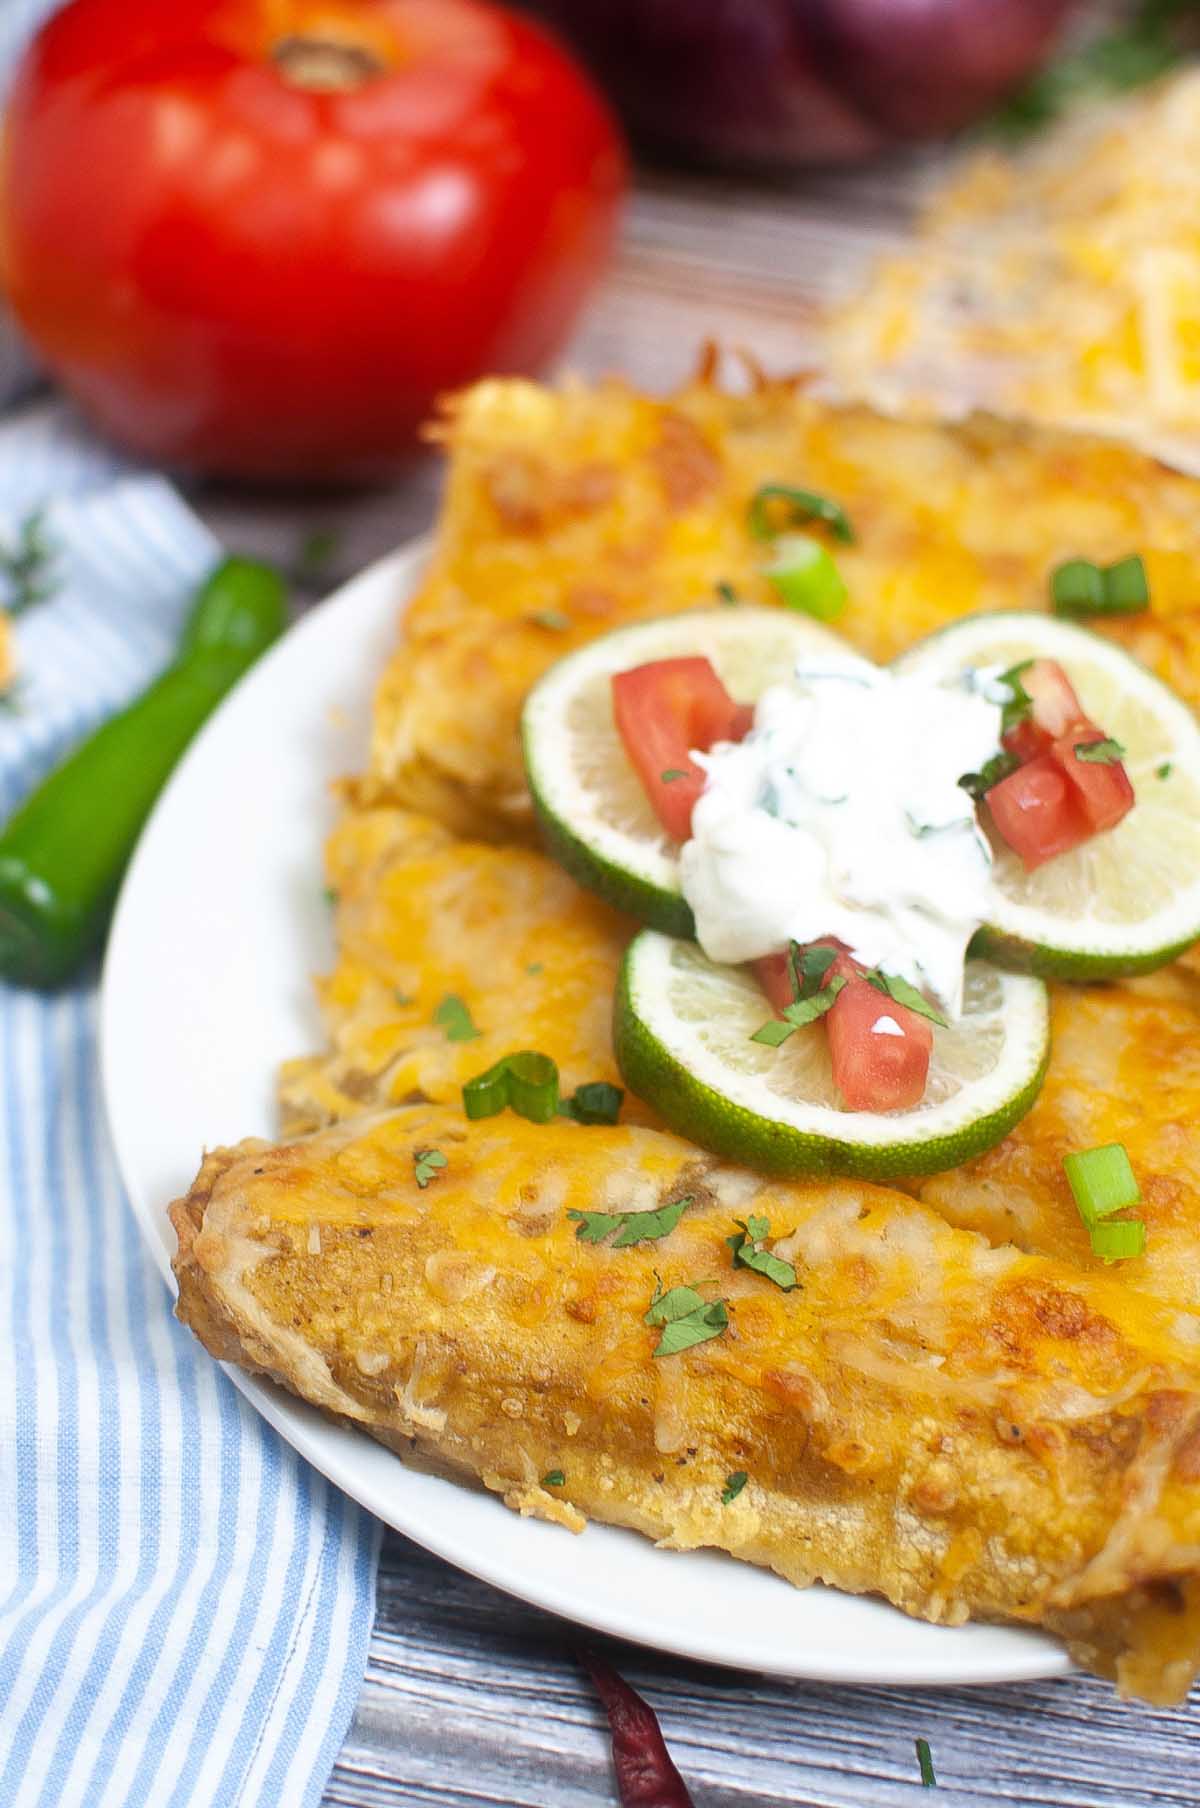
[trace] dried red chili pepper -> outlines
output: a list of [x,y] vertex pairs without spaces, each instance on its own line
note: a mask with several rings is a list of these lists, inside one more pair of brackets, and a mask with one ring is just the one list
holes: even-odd
[[594,1653],[579,1652],[579,1662],[587,1672],[606,1711],[610,1726],[620,1808],[693,1808],[692,1798],[671,1758],[654,1711],[620,1675]]

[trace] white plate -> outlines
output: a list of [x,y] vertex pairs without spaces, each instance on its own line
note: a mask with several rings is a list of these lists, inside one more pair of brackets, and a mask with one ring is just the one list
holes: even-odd
[[[165,1207],[189,1185],[205,1147],[273,1130],[272,1079],[279,1059],[319,1045],[320,1030],[307,975],[328,964],[332,950],[319,850],[333,813],[328,781],[363,762],[371,691],[424,556],[419,545],[372,567],[299,625],[245,680],[195,742],[153,813],[122,891],[104,973],[100,1043],[105,1095],[121,1170],[142,1228],[165,1275],[174,1241]],[[496,1497],[413,1471],[364,1434],[340,1427],[272,1386],[233,1371],[231,1376],[254,1406],[316,1467],[383,1520],[436,1554],[510,1592],[587,1625],[691,1657],[789,1677],[890,1684],[985,1683],[1061,1674],[1070,1667],[1060,1647],[1037,1633],[985,1625],[950,1631],[913,1621],[879,1602],[819,1588],[799,1592],[772,1576],[713,1553],[668,1554],[632,1533],[592,1525],[580,1538],[506,1510]]]

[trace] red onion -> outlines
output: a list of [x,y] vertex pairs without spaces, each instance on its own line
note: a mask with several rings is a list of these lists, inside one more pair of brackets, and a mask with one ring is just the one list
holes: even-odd
[[649,144],[710,160],[768,165],[855,160],[879,151],[890,142],[940,136],[967,123],[1007,94],[1042,62],[1074,0],[536,0],[536,8],[576,44],[607,84],[637,135]]

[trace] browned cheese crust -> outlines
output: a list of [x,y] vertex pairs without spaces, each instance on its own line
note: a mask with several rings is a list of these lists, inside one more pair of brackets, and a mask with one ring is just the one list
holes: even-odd
[[[897,1193],[855,1184],[781,1185],[717,1163],[676,1138],[647,1129],[534,1126],[508,1117],[469,1126],[458,1112],[434,1105],[343,1126],[285,1147],[217,1151],[171,1214],[179,1235],[180,1313],[216,1355],[259,1369],[401,1449],[407,1443],[481,1479],[514,1507],[579,1529],[587,1516],[635,1528],[677,1550],[713,1545],[803,1584],[816,1578],[850,1591],[878,1591],[908,1612],[952,1625],[974,1616],[1029,1621],[1061,1629],[1093,1665],[1162,1699],[1178,1699],[1194,1670],[1195,1630],[1185,1596],[1200,1559],[1200,1350],[1196,1321],[1098,1276],[990,1245]],[[730,1328],[683,1353],[654,1357],[658,1331],[642,1322],[659,1278],[728,1302]],[[570,1210],[656,1205],[685,1195],[694,1201],[668,1238],[622,1251],[578,1240]],[[796,1266],[792,1292],[733,1264],[725,1239],[750,1212],[768,1217],[777,1252]],[[447,1168],[421,1189],[414,1156],[432,1145],[447,1154]],[[751,1480],[733,1503],[721,1504],[726,1476],[744,1468]],[[1183,1640],[1163,1662],[1160,1621]],[[541,1478],[559,1468],[566,1481],[550,1491]],[[1148,1664],[1145,1631],[1160,1636]]]

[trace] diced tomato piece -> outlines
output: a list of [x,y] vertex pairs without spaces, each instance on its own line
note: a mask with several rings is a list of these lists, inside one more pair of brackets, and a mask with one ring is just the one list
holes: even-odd
[[683,842],[690,837],[692,810],[704,786],[704,774],[690,757],[692,749],[705,751],[717,741],[742,739],[753,723],[753,708],[735,703],[707,658],[696,656],[654,661],[612,677],[614,715],[618,732],[658,818],[672,837]]
[[794,996],[793,981],[788,954],[784,952],[761,957],[753,962],[754,971],[776,1015],[781,1015],[785,1007],[792,1002]]
[[899,1004],[863,978],[850,978],[825,1018],[835,1084],[848,1110],[890,1111],[915,1107],[924,1096],[933,1041],[932,1024],[918,1013]]
[[1051,754],[1044,754],[1017,769],[986,792],[986,801],[998,833],[1030,870],[1086,841],[1093,832],[1082,807],[1079,795],[1068,780],[1059,761]]
[[1123,764],[1118,760],[1111,763],[1080,760],[1075,751],[1077,747],[1105,740],[1104,732],[1093,725],[1074,728],[1054,743],[1052,755],[1061,768],[1077,797],[1090,832],[1094,834],[1113,828],[1129,811],[1135,800],[1134,790]]
[[1002,737],[1003,747],[1023,764],[1031,761],[1048,752],[1053,744],[1052,738],[1036,725],[1031,717],[1027,717],[1005,732]]
[[[862,977],[863,970],[833,938],[826,944],[839,948],[838,957],[829,970],[828,979],[839,977],[847,982],[822,1020],[827,1030],[835,1083],[847,1109],[882,1111],[912,1108],[924,1097],[932,1046],[932,1025],[925,1017],[896,1002]],[[752,964],[777,1016],[793,998],[792,977],[787,953],[766,956]]]
[[1084,723],[1087,719],[1077,696],[1064,670],[1056,661],[1039,659],[1020,673],[1020,682],[1032,705],[1032,713],[1004,734],[1003,745],[1025,763],[1049,751],[1052,743],[1075,725]]

